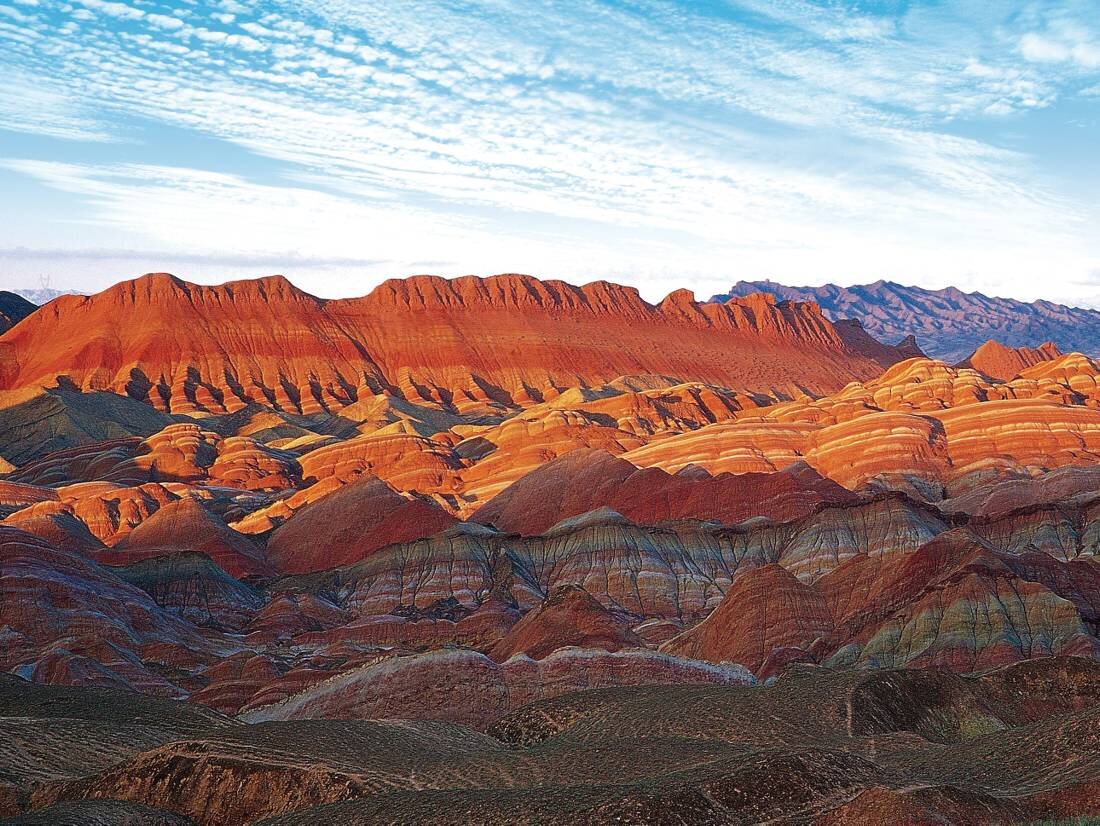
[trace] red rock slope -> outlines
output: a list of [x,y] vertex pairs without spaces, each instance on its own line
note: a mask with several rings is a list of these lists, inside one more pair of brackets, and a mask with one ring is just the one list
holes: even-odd
[[417,498],[404,498],[376,477],[367,476],[295,511],[289,519],[272,533],[267,546],[269,558],[280,571],[298,573],[328,569],[357,562],[379,548],[392,543],[408,541],[443,531],[457,521],[433,503]]
[[518,653],[523,653],[536,660],[545,658],[556,650],[569,646],[614,651],[626,648],[645,648],[645,642],[632,632],[627,621],[611,612],[580,586],[567,585],[557,588],[549,594],[543,604],[526,615],[500,640],[489,650],[488,655],[497,662],[503,662]]
[[719,606],[700,624],[666,643],[661,649],[672,654],[717,662],[728,661],[744,665],[761,677],[769,676],[768,660],[792,651],[802,653],[814,646],[828,641],[833,631],[833,622],[826,599],[813,587],[801,582],[786,569],[775,563],[749,571],[734,580]]
[[246,537],[232,530],[219,518],[193,499],[184,498],[162,507],[132,531],[112,549],[101,552],[98,556],[99,561],[113,565],[127,564],[141,559],[170,554],[183,550],[205,554],[232,576],[269,575],[274,572],[260,550]]
[[1036,348],[1028,347],[1011,348],[991,339],[983,344],[957,366],[964,368],[973,368],[988,376],[1005,381],[1013,379],[1026,369],[1040,363],[1057,359],[1063,355],[1053,342],[1045,342]]
[[714,476],[696,467],[672,475],[659,468],[639,468],[602,450],[575,450],[547,463],[515,482],[472,514],[473,521],[490,524],[503,531],[531,535],[540,534],[562,520],[607,506],[637,524],[654,524],[681,519],[710,519],[734,524],[754,516],[765,516],[784,521],[807,515],[819,504],[851,502],[856,496],[835,482],[824,478],[803,463],[796,464],[779,473],[718,474]]
[[113,287],[95,296],[63,296],[0,337],[0,389],[48,386],[65,376],[81,388],[110,389],[176,412],[238,410],[252,401],[297,413],[340,408],[369,393],[387,392],[462,406],[536,399],[563,388],[609,381],[621,375],[646,374],[712,382],[734,388],[836,390],[853,379],[869,378],[900,357],[895,350],[873,340],[855,324],[832,325],[814,304],[780,303],[762,294],[715,305],[696,303],[688,291],[678,290],[654,307],[631,288],[600,281],[581,287],[519,275],[454,279],[424,276],[386,282],[362,299],[325,301],[303,293],[281,277],[198,287],[166,274],[151,274]]

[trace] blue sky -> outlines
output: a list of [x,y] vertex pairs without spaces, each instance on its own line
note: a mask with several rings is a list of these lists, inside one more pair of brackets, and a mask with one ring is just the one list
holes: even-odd
[[0,285],[91,289],[156,268],[207,282],[281,272],[316,295],[361,295],[382,278],[427,271],[447,275],[517,271],[581,282],[601,277],[637,285],[651,301],[682,285],[708,296],[739,278],[771,278],[793,284],[858,283],[880,279],[1100,306],[1100,11],[1098,3],[947,2],[817,3],[782,0],[735,2],[363,2],[320,0],[281,3],[16,0],[0,7]]

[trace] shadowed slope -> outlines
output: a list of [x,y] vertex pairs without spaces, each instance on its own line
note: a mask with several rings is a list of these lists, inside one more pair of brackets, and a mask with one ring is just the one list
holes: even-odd
[[[61,387],[42,393],[34,386],[11,392],[0,392],[0,448],[5,459],[17,465],[90,442],[119,439],[132,436],[148,436],[166,426],[171,419],[146,405],[113,393],[99,392],[82,393],[64,383]],[[52,385],[55,379],[51,377],[42,381]]]
[[0,334],[7,331],[36,310],[37,306],[21,296],[7,291],[0,291]]

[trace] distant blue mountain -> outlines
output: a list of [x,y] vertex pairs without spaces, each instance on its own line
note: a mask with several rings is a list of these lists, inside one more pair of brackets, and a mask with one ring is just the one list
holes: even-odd
[[740,281],[727,293],[712,297],[711,301],[722,301],[756,292],[770,293],[781,300],[814,301],[820,305],[825,315],[833,320],[847,318],[858,319],[872,336],[886,343],[894,343],[912,334],[921,348],[928,355],[953,363],[961,361],[987,340],[994,339],[1010,347],[1033,346],[1050,340],[1063,352],[1077,351],[1092,356],[1100,356],[1100,311],[1066,306],[1045,301],[1028,303],[1012,299],[988,297],[980,293],[965,293],[953,287],[940,290],[931,290],[884,281],[850,287],[829,284],[819,287],[789,287],[766,280],[762,281]]
[[46,288],[41,288],[37,289],[16,289],[8,291],[22,297],[33,304],[40,306],[62,295],[71,294],[84,294],[71,290],[61,290]]

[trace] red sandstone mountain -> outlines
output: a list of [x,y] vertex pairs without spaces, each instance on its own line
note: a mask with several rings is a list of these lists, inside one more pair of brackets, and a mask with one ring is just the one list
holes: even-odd
[[833,632],[833,621],[824,596],[814,587],[801,582],[781,565],[773,564],[746,572],[735,579],[719,606],[700,624],[662,646],[662,650],[673,654],[716,662],[728,661],[744,665],[762,678],[769,676],[771,670],[765,667],[769,660],[793,650],[799,654],[806,653],[816,644],[828,641]]
[[61,375],[82,388],[110,389],[176,412],[235,410],[254,402],[302,412],[342,408],[366,392],[394,391],[410,399],[429,399],[463,405],[506,402],[573,386],[605,382],[626,374],[647,374],[713,382],[730,387],[759,390],[802,387],[819,391],[837,389],[853,378],[868,378],[900,356],[853,325],[833,325],[814,304],[778,303],[768,296],[751,296],[721,304],[696,303],[688,291],[675,291],[657,306],[645,303],[634,289],[600,281],[581,287],[519,275],[453,279],[423,276],[385,282],[364,298],[325,302],[301,291],[279,276],[212,287],[196,286],[166,274],[151,274],[92,296],[62,296],[0,338],[0,386],[7,389],[54,385]]
[[[654,782],[686,708],[701,727],[678,746],[691,773],[713,763],[715,735],[765,744],[756,731],[773,725],[795,750],[746,761],[742,745],[714,770],[745,821],[803,816],[821,789],[835,790],[840,822],[890,819],[912,802],[933,819],[1031,819],[1084,812],[1100,766],[1074,762],[1073,778],[1035,790],[1033,764],[1060,773],[1095,730],[1095,672],[1039,666],[1002,685],[996,675],[875,673],[877,667],[929,665],[965,673],[1052,654],[1099,658],[1100,364],[1076,353],[1058,357],[1048,348],[956,367],[922,357],[909,342],[882,352],[854,324],[825,324],[813,307],[758,299],[701,308],[680,291],[654,307],[613,284],[580,288],[519,277],[391,282],[358,301],[319,301],[274,278],[205,289],[159,275],[41,309],[0,339],[0,374],[20,386],[0,394],[0,667],[37,683],[130,688],[271,722],[330,716],[342,719],[243,725],[225,742],[171,743],[128,726],[31,725],[20,706],[0,725],[33,764],[24,775],[0,764],[0,816],[64,799],[40,817],[95,822],[84,795],[163,805],[206,822],[292,810],[377,789],[376,765],[389,789],[405,746],[381,758],[370,732],[349,747],[347,716],[420,718],[371,730],[405,737],[428,718],[472,724],[515,734],[528,753],[466,731],[510,768],[521,753],[525,777],[563,752],[536,745],[581,720],[581,748],[549,774],[562,789],[599,767],[615,785],[624,766],[591,732],[606,710],[645,780],[622,811],[659,817],[688,787]],[[748,675],[730,659],[779,679],[750,714],[715,694],[687,703],[682,683],[742,683]],[[417,761],[410,779],[432,817],[457,788],[452,760]],[[1004,733],[997,725],[1038,723],[1054,713],[1066,718],[1045,731],[1052,752],[1027,752],[1038,730]],[[1019,774],[1006,775],[992,804],[984,767],[1021,753]],[[767,812],[742,781],[749,781],[784,791],[782,805]],[[651,683],[652,701],[614,711],[629,684]],[[522,711],[519,706],[583,688],[606,688]],[[820,750],[807,749],[806,730],[829,720]],[[482,764],[470,777],[492,776],[496,800],[508,784]],[[912,357],[879,371],[875,352]],[[452,819],[469,820],[471,798],[460,795]],[[948,766],[944,743],[972,750]],[[1028,809],[1010,802],[1027,776]],[[838,755],[836,732],[852,739],[852,753]],[[383,797],[365,820],[395,811]],[[870,763],[879,752],[890,765],[881,777]],[[70,773],[70,752],[92,761]],[[302,823],[340,819],[323,809]],[[902,751],[918,762],[897,774]],[[681,820],[703,811],[690,799]]]
[[854,501],[855,497],[847,490],[804,465],[796,465],[781,473],[720,474],[712,476],[701,468],[692,473],[690,468],[673,475],[658,468],[641,468],[600,450],[576,450],[545,464],[518,480],[474,513],[470,519],[504,530],[528,535],[541,533],[564,519],[607,506],[638,524],[653,524],[680,519],[711,519],[732,524],[756,516],[766,516],[785,521],[810,513],[818,503]]
[[623,617],[617,617],[582,588],[572,584],[555,589],[538,608],[533,609],[514,626],[509,633],[487,652],[494,661],[502,662],[519,653],[527,654],[533,659],[542,659],[562,647],[571,646],[611,651],[617,651],[624,648],[646,648],[644,642],[630,630],[629,624]]
[[193,499],[185,498],[165,505],[132,531],[113,548],[98,555],[99,560],[115,565],[125,564],[150,557],[171,554],[181,550],[205,554],[224,570],[234,576],[273,574],[273,569],[261,552],[248,538],[228,528],[224,522]]
[[1020,347],[1016,348],[1006,347],[993,339],[984,343],[957,366],[962,367],[970,367],[979,371],[988,376],[1006,381],[1014,378],[1026,369],[1042,362],[1051,361],[1061,357],[1062,353],[1053,342],[1046,342],[1035,348],[1029,347]]
[[416,539],[442,531],[455,523],[456,519],[433,503],[417,498],[406,499],[376,477],[367,477],[343,487],[293,512],[292,516],[272,533],[267,544],[268,557],[279,571],[298,573],[328,569],[357,562],[384,545]]

